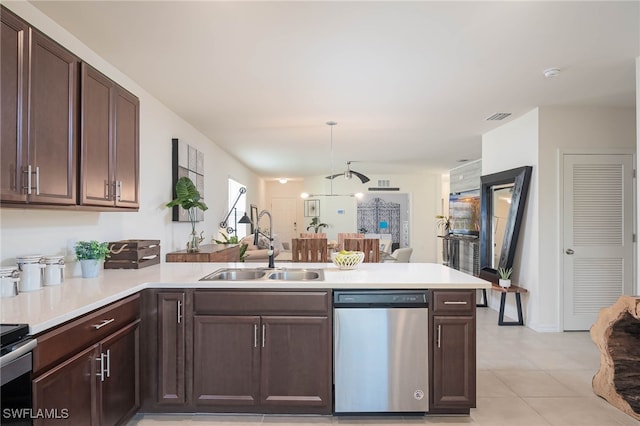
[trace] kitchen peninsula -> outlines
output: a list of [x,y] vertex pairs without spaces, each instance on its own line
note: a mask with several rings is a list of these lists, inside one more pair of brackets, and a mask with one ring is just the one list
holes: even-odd
[[[109,406],[109,391],[123,385],[129,392],[119,390],[121,405],[123,395],[130,395],[131,404],[120,408],[121,420],[137,412],[234,412],[331,414],[333,410],[332,388],[333,290],[428,290],[429,304],[429,391],[429,413],[468,413],[475,404],[475,289],[491,288],[490,283],[459,271],[436,264],[362,264],[355,270],[340,270],[331,264],[287,264],[284,269],[323,269],[324,280],[318,281],[286,281],[269,279],[226,281],[199,281],[203,277],[221,268],[254,269],[256,264],[230,263],[164,263],[137,270],[105,270],[95,279],[66,278],[63,284],[1,300],[1,323],[28,323],[32,334],[38,337],[38,346],[34,352],[34,407],[50,408],[47,401],[63,390],[63,380],[53,380],[54,374],[78,363],[68,374],[82,374],[84,359],[92,359],[91,366],[105,383],[112,377],[120,377],[116,384],[104,384],[96,394],[105,408],[102,417],[113,411]],[[228,352],[244,337],[252,343],[244,352]],[[49,355],[66,343],[58,356]],[[96,334],[87,337],[87,328]],[[95,350],[95,357],[86,353]]]

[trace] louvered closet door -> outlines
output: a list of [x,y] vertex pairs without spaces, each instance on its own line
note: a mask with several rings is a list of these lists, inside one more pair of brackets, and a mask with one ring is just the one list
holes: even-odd
[[564,330],[588,330],[596,320],[599,310],[612,304],[623,294],[632,294],[633,278],[633,204],[633,170],[632,155],[564,155],[563,247],[564,279],[563,285],[564,297]]

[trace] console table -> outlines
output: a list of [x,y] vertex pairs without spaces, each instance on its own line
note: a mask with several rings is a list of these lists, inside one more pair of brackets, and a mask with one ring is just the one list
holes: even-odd
[[187,250],[182,250],[166,254],[166,262],[240,262],[240,244],[211,244],[209,245],[202,245],[199,252],[187,252]]

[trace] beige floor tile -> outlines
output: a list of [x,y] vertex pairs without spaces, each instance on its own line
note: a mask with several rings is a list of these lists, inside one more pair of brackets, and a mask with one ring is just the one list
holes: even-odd
[[479,370],[477,373],[477,382],[476,391],[478,397],[493,397],[518,396],[503,382],[502,382],[494,372],[487,370]]
[[225,426],[255,426],[263,423],[263,415],[247,414],[194,414],[191,419],[193,425],[202,426],[208,425]]
[[496,370],[495,373],[501,381],[502,381],[513,391],[519,396],[524,397],[577,396],[576,392],[565,386],[546,372],[542,371],[521,371],[513,370],[509,371],[503,370]]
[[129,421],[127,425],[130,426],[159,426],[182,425],[187,425],[191,424],[191,419],[192,415],[174,414],[138,414]]
[[471,410],[471,417],[477,424],[489,426],[547,426],[551,424],[520,398],[516,397],[501,397],[499,398],[478,398],[476,409]]
[[609,426],[632,425],[640,425],[640,422],[637,421],[611,406],[604,401],[590,397],[563,397],[561,398],[524,398],[525,402],[535,410],[553,426]]
[[329,425],[333,424],[333,417],[331,416],[298,415],[282,416],[284,415],[265,415],[262,424],[272,426],[283,425],[292,426],[290,425],[318,426]]
[[338,425],[353,426],[397,426],[405,424],[403,417],[399,416],[336,416],[334,419],[334,424]]
[[585,396],[596,396],[592,388],[592,380],[597,370],[550,370],[546,372],[565,386],[573,391],[578,395]]

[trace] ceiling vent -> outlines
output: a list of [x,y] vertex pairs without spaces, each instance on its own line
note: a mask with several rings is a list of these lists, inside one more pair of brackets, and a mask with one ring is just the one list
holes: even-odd
[[368,191],[398,191],[401,189],[398,187],[370,187],[369,186]]
[[485,119],[487,121],[499,121],[504,119],[510,116],[512,114],[510,113],[496,113],[490,116]]

